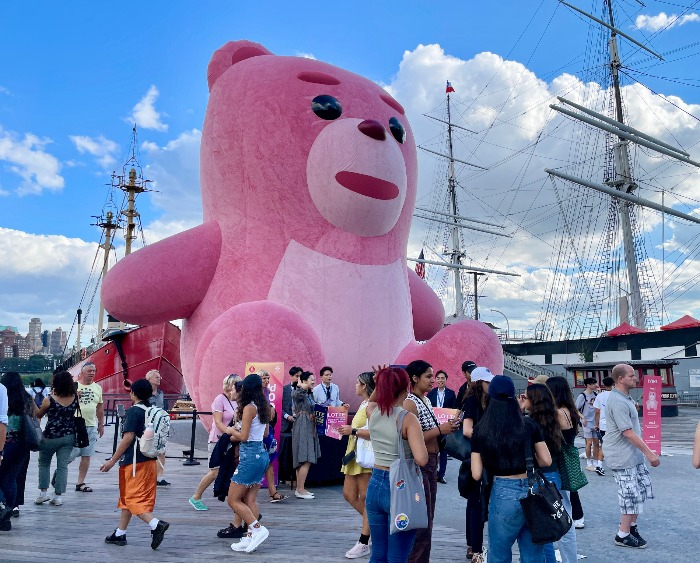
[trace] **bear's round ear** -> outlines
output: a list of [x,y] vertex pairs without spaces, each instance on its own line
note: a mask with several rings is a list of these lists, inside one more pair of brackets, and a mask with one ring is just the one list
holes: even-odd
[[268,49],[257,43],[245,40],[229,42],[215,52],[210,61],[208,67],[208,86],[210,91],[216,81],[228,68],[243,60],[253,57],[263,55],[274,55]]

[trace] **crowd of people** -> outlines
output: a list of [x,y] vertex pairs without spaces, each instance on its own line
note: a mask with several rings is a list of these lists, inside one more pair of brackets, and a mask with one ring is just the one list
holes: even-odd
[[[646,500],[655,498],[647,465],[659,466],[659,457],[642,441],[637,406],[629,393],[637,384],[637,373],[627,364],[616,365],[600,391],[595,380],[584,380],[585,389],[576,399],[566,378],[539,376],[519,396],[511,379],[468,360],[461,365],[464,381],[457,393],[447,386],[448,374],[419,359],[403,367],[378,367],[358,375],[354,391],[361,402],[350,423],[337,428],[340,435],[349,437],[342,463],[344,500],[359,514],[359,539],[344,555],[349,559],[369,557],[371,562],[399,561],[430,562],[438,483],[446,484],[445,437],[460,431],[470,444],[471,453],[460,466],[460,494],[466,498],[466,557],[474,563],[493,562],[511,562],[513,545],[517,542],[522,563],[556,562],[554,544],[534,543],[520,502],[530,490],[527,468],[528,459],[559,490],[564,508],[575,522],[557,542],[561,562],[577,561],[576,529],[585,525],[579,497],[562,483],[561,458],[581,430],[585,441],[586,469],[605,477],[605,464],[617,483],[620,524],[613,541],[617,546],[640,549],[647,546],[637,522]],[[269,373],[263,371],[244,377],[228,374],[211,406],[212,420],[208,441],[209,467],[188,502],[197,511],[209,510],[202,498],[211,485],[219,499],[228,501],[234,520],[218,532],[218,537],[238,539],[230,548],[247,554],[258,549],[271,533],[262,523],[257,495],[265,478],[272,503],[287,499],[276,489],[273,462],[277,454],[276,425],[279,417],[282,432],[290,435],[296,499],[311,501],[316,496],[305,487],[310,468],[322,458],[315,414],[317,405],[350,408],[341,398],[330,365],[321,368],[317,385],[313,373],[296,366],[289,369],[290,383],[284,386],[281,413],[270,402]],[[87,477],[96,442],[105,433],[102,393],[93,363],[84,364],[76,381],[68,371],[54,374],[49,388],[37,379],[28,393],[18,373],[6,372],[0,380],[0,531],[11,531],[11,517],[20,514],[31,450],[25,437],[33,420],[46,418],[38,454],[39,494],[34,504],[60,506],[68,486],[68,465],[80,457],[75,492],[92,493]],[[170,484],[163,480],[164,452],[152,455],[141,448],[153,407],[164,407],[159,372],[153,371],[130,385],[132,405],[123,416],[120,440],[111,458],[99,467],[104,473],[119,466],[119,523],[104,542],[119,546],[127,545],[126,532],[133,514],[151,528],[151,548],[158,548],[171,524],[154,515],[157,487]],[[428,525],[393,533],[391,468],[403,452],[419,468]],[[84,418],[88,444],[76,448],[75,413]],[[700,423],[696,431],[692,464],[700,469]],[[456,409],[450,419],[439,421],[433,409]],[[371,449],[373,462],[359,457],[359,448]],[[488,546],[483,537],[487,526]]]

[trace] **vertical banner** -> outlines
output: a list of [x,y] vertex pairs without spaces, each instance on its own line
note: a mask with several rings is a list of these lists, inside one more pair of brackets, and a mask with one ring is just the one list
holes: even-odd
[[642,438],[647,445],[655,454],[660,455],[661,451],[661,412],[662,394],[661,377],[652,375],[643,375],[643,423]]
[[[269,397],[269,401],[274,407],[277,414],[277,422],[274,428],[270,426],[270,433],[273,433],[279,444],[282,410],[282,400],[284,380],[284,362],[247,362],[245,368],[245,374],[259,373],[260,370],[267,370],[270,374],[270,381],[268,387]],[[274,455],[273,465],[275,476],[275,481],[277,484],[278,467],[277,456]],[[268,484],[263,479],[263,486]]]

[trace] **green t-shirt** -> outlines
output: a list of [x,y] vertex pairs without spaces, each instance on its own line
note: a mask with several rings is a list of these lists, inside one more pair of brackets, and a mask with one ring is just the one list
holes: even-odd
[[83,385],[78,382],[78,388],[77,390],[80,396],[80,409],[88,427],[96,427],[98,424],[96,413],[97,405],[103,403],[102,394],[102,389],[100,385],[94,382],[89,385]]

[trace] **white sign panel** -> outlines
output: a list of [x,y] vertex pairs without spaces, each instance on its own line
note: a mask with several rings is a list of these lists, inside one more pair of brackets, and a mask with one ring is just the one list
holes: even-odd
[[700,387],[700,369],[689,369],[689,383],[690,387]]

